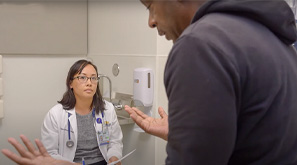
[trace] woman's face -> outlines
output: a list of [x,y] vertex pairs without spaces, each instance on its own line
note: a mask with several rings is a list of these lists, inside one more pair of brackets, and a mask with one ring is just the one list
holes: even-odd
[[83,100],[88,99],[93,99],[93,97],[96,92],[98,82],[96,78],[97,78],[97,73],[95,69],[92,65],[89,64],[85,66],[85,67],[80,74],[75,74],[71,83],[70,84],[70,88],[72,88],[76,99],[81,99]]

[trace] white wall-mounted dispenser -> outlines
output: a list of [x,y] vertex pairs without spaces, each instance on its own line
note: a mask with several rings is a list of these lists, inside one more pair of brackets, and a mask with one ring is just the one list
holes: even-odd
[[[134,105],[136,107],[145,113],[146,115],[151,116],[152,116],[152,110],[154,94],[154,79],[153,70],[149,68],[137,68],[133,70],[135,71],[134,72],[133,91],[133,95]],[[136,125],[135,124],[134,130],[140,132],[144,132],[143,130]]]
[[137,100],[142,102],[143,106],[148,107],[153,105],[153,90],[154,88],[153,73],[152,69],[148,68],[136,68],[134,71],[134,79],[133,90],[134,100]]

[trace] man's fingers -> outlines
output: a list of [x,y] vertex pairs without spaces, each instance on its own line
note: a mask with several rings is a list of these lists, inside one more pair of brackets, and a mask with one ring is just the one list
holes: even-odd
[[39,139],[35,139],[35,142],[40,152],[43,156],[50,156],[47,151],[43,144],[42,143]]
[[146,131],[147,128],[145,127],[147,127],[145,121],[139,116],[137,116],[133,118],[133,116],[131,116],[137,125]]
[[123,106],[125,107],[125,109],[124,107],[125,111],[129,113],[130,115],[132,112],[131,106],[130,108],[128,105]]
[[145,114],[141,111],[138,109],[134,107],[132,107],[132,111],[133,109],[137,114],[139,116],[143,118],[144,119],[148,118],[149,116]]
[[147,121],[143,120],[146,119],[149,117],[149,116],[145,114],[141,111],[134,107],[132,107],[132,108],[126,105],[125,108],[125,110],[129,113],[131,118],[135,121],[136,124],[144,130],[147,131],[148,124]]
[[20,157],[21,156],[17,155],[14,153],[7,149],[4,149],[0,151],[2,152],[2,153],[10,159],[19,164],[25,165],[26,164],[30,164],[31,161],[29,159]]
[[29,151],[36,156],[40,155],[40,152],[37,150],[36,149],[29,139],[25,136],[24,135],[20,135],[20,137],[23,142],[27,148],[28,150]]
[[127,105],[125,105],[125,108],[124,108],[127,113],[128,111],[129,115],[131,115],[136,112],[132,109],[132,108]]
[[144,119],[148,117],[150,116],[148,116],[138,109],[134,107],[132,107],[132,108],[126,105],[125,106],[125,110],[129,113],[132,118],[133,116],[133,118],[138,116]]
[[14,146],[14,147],[22,157],[28,158],[30,159],[34,158],[33,154],[27,151],[24,146],[19,143],[18,141],[13,138],[8,138],[8,142],[12,145]]
[[129,114],[132,119],[136,119],[137,115],[135,111],[133,110],[132,109],[132,108],[127,105],[125,105],[125,111],[129,113]]
[[143,129],[145,129],[146,126],[145,121],[144,119],[135,112],[134,112],[130,114],[130,116],[134,121],[137,125]]
[[163,118],[168,117],[168,116],[162,107],[159,107],[158,110],[159,115]]

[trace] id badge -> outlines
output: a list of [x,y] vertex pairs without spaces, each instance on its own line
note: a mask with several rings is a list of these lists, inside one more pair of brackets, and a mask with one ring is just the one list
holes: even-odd
[[107,124],[103,124],[105,125],[103,129],[103,131],[99,132],[99,136],[98,134],[99,137],[99,140],[100,146],[109,144],[110,136],[109,137],[108,125]]

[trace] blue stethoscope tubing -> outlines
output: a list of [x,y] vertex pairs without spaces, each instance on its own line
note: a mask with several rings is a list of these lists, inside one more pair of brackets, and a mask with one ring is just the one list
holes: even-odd
[[[70,128],[70,122],[69,118],[71,115],[72,114],[68,113],[68,142],[67,140],[66,145],[69,149],[70,148],[74,146],[74,143],[72,139],[71,141]],[[98,124],[102,124],[102,121],[104,117],[104,113],[102,112],[101,111],[102,119],[101,118],[97,118],[96,121]],[[92,115],[95,120],[95,111],[93,108]],[[102,128],[103,130],[103,127]]]
[[66,145],[69,149],[70,148],[74,146],[74,142],[71,140],[70,129],[70,122],[69,118],[71,115],[72,114],[68,113],[68,142],[67,140]]
[[[101,111],[102,119],[101,118],[97,118],[96,121],[98,124],[102,124],[102,121],[104,117],[104,113],[102,112]],[[95,110],[93,110],[92,113],[93,118],[95,119]]]

